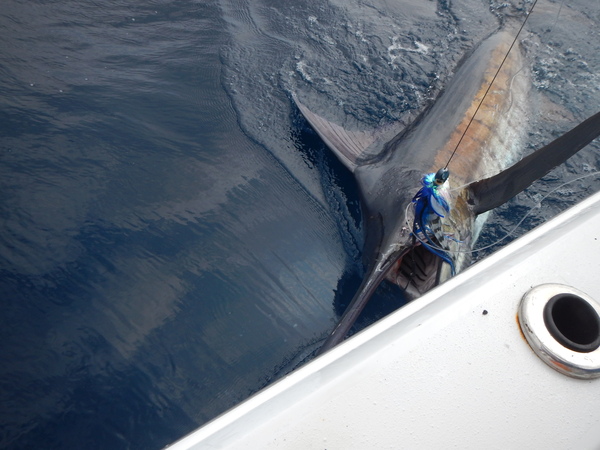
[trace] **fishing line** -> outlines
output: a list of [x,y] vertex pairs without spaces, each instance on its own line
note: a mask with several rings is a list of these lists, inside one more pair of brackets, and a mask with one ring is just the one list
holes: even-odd
[[487,88],[475,111],[467,125],[449,159],[444,168],[447,169],[449,165],[460,145],[467,132],[475,117],[477,113],[481,107],[486,97],[498,75],[508,57],[518,38],[521,32],[526,24],[529,17],[537,3],[538,0],[535,0],[529,11],[526,16],[508,50],[495,74]]
[[[545,199],[558,190],[571,183],[593,176],[600,176],[600,171],[596,171],[586,174],[565,182],[551,190],[539,200],[535,206],[531,207],[527,213],[520,219],[518,223],[501,238],[490,244],[476,249],[468,250],[451,250],[437,246],[432,245],[430,242],[423,241],[417,234],[413,233],[413,236],[422,244],[447,253],[462,254],[473,253],[485,250],[497,245],[515,233],[527,217],[529,217],[534,210],[541,207],[541,204]],[[408,209],[413,203],[409,203],[407,206],[406,213],[408,213]]]
[[549,31],[550,32],[552,32],[553,31],[555,26],[556,26],[558,20],[564,4],[564,0],[562,0],[562,1],[559,8],[557,15],[554,22]]

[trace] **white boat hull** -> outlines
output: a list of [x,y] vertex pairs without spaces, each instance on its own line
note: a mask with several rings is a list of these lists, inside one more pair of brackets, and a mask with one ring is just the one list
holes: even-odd
[[559,283],[575,287],[598,301],[600,296],[600,193],[529,233],[420,298],[377,323],[174,444],[171,449],[233,448],[240,449],[292,448],[297,449],[436,448],[534,448],[573,449],[600,448],[600,379],[576,379],[555,371],[534,353],[521,332],[517,317],[519,302],[532,287],[546,283]]

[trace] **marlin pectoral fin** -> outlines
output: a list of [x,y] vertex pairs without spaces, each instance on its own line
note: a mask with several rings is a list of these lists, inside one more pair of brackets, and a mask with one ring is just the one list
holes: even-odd
[[303,115],[312,127],[331,150],[335,153],[338,158],[349,170],[353,171],[359,164],[360,159],[364,157],[367,149],[378,139],[379,134],[379,130],[367,131],[358,131],[348,130],[337,124],[330,122],[324,118],[313,112],[304,105],[294,96],[294,101]]
[[534,182],[568,159],[600,135],[600,111],[549,144],[539,149],[504,171],[492,177],[471,183],[468,187],[473,204],[474,214],[480,214],[495,208],[501,205],[525,189]]

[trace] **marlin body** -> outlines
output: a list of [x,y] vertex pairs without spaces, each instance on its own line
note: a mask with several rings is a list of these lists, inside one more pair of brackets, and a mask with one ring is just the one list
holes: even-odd
[[[408,128],[395,135],[389,130],[358,131],[346,129],[314,113],[296,99],[296,103],[305,118],[328,146],[355,176],[359,187],[366,233],[363,256],[367,272],[357,293],[320,351],[325,351],[342,341],[381,282],[387,279],[399,285],[410,299],[416,298],[470,264],[470,252],[485,218],[485,212],[504,203],[589,143],[600,134],[600,112],[572,130],[510,168],[505,169],[520,156],[522,123],[528,113],[526,101],[529,88],[529,74],[523,65],[520,52],[514,47],[502,65],[512,41],[510,34],[503,31],[492,35],[480,44],[460,65],[452,80],[435,103]],[[436,217],[431,224],[436,236],[436,243],[448,258],[444,259],[426,247],[414,231],[414,197],[420,187],[424,175],[445,167],[450,159],[450,177],[443,187],[450,211],[442,218]],[[503,66],[488,92],[498,68]],[[460,141],[458,150],[451,160],[454,149]]]

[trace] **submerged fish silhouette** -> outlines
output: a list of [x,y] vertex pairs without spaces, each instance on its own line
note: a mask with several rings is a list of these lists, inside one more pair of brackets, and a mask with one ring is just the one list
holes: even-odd
[[[366,231],[364,255],[367,272],[356,294],[320,351],[324,352],[342,341],[381,282],[387,279],[399,285],[409,298],[416,298],[451,276],[453,269],[458,272],[470,263],[470,251],[484,220],[484,213],[504,203],[588,144],[600,134],[600,113],[594,115],[551,143],[506,169],[520,154],[521,145],[519,132],[523,132],[522,122],[527,114],[527,92],[529,88],[529,75],[523,67],[520,53],[515,47],[510,53],[471,125],[467,126],[509,48],[512,38],[505,30],[491,35],[459,64],[459,68],[441,96],[406,129],[394,136],[392,130],[352,131],[330,122],[309,109],[296,98],[294,100],[307,121],[347,168],[352,171],[358,183]],[[431,229],[448,260],[429,250],[413,232],[414,212],[412,200],[420,186],[423,175],[445,167],[466,128],[467,132],[449,167],[451,174],[444,191],[451,211],[446,217],[433,219]]]

